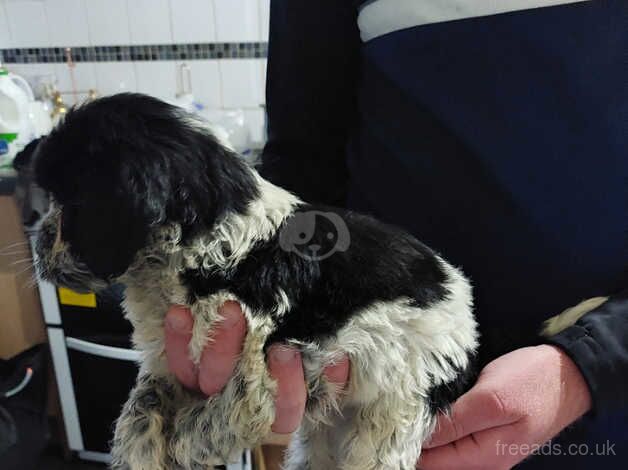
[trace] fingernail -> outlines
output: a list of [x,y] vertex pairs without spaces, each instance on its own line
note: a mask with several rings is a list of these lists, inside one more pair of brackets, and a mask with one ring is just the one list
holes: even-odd
[[283,346],[272,346],[269,353],[271,360],[279,364],[285,364],[290,362],[295,359],[298,353],[294,348]]
[[174,314],[168,316],[166,320],[168,327],[173,330],[179,332],[187,332],[190,328],[188,320],[184,317],[180,315]]
[[223,308],[221,311],[222,318],[221,323],[222,327],[227,329],[231,328],[240,322],[242,318],[239,309]]
[[241,307],[237,302],[233,301],[226,301],[219,310],[219,313],[222,317],[222,321],[225,326],[229,327],[235,325],[243,317]]

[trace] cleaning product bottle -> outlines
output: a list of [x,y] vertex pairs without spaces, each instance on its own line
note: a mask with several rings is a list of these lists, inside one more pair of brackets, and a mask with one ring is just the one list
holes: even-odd
[[[18,143],[22,140],[20,134],[29,128],[28,111],[29,103],[32,99],[32,92],[23,78],[9,72],[0,65],[0,166],[4,166],[12,160],[18,150]],[[21,85],[20,87],[15,83],[19,81]]]

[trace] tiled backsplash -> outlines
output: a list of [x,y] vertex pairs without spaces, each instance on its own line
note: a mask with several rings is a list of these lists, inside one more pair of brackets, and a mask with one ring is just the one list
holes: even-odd
[[0,48],[17,47],[64,47],[71,46],[185,43],[228,42],[266,42],[268,33],[269,0],[0,0]]
[[68,68],[63,62],[66,47],[72,47],[76,63],[74,73],[77,90],[96,88],[101,95],[123,91],[139,91],[167,99],[173,98],[177,88],[177,70],[184,61],[191,68],[192,90],[199,101],[211,108],[244,108],[254,140],[261,140],[263,133],[263,113],[267,40],[270,0],[0,0],[0,48],[9,69],[24,76],[56,74],[60,90],[71,90],[71,83]]
[[[267,43],[258,42],[254,43],[209,43],[175,44],[136,45],[118,46],[103,46],[71,47],[72,62],[96,62],[119,61],[185,60],[236,58],[265,58],[267,54]],[[52,63],[67,62],[66,48],[60,47],[36,48],[10,48],[1,50],[4,63]]]

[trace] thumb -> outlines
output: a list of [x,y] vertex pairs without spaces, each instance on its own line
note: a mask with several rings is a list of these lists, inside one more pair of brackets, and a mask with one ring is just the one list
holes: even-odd
[[495,427],[517,422],[520,416],[507,410],[499,396],[493,389],[475,387],[455,401],[450,414],[443,414],[439,417],[435,431],[428,442],[424,443],[423,448],[428,449],[445,445],[477,432]]

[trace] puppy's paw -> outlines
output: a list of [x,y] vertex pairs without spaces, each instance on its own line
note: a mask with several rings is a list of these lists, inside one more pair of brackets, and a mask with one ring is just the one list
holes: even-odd
[[160,416],[154,413],[145,414],[125,415],[118,420],[112,450],[112,468],[123,470],[168,470],[163,431],[163,422]]
[[[200,402],[179,410],[176,414],[173,433],[169,445],[169,452],[175,463],[185,470],[192,470],[198,468],[205,468],[223,463],[227,460],[228,450],[218,447],[216,437],[213,433],[211,412],[212,406],[204,402]],[[207,401],[214,401],[214,398]]]
[[254,447],[269,433],[274,417],[274,400],[270,389],[265,388],[255,389],[251,388],[251,383],[247,386],[240,375],[235,375],[221,394],[179,410],[174,421],[174,428],[169,448],[169,452],[173,460],[184,469],[188,470],[237,461],[244,449]]
[[152,378],[143,377],[138,379],[137,383],[124,407],[121,415],[117,421],[112,446],[112,468],[118,470],[171,470],[167,450],[167,440],[168,430],[166,424],[172,409],[170,398],[171,394],[166,383]]

